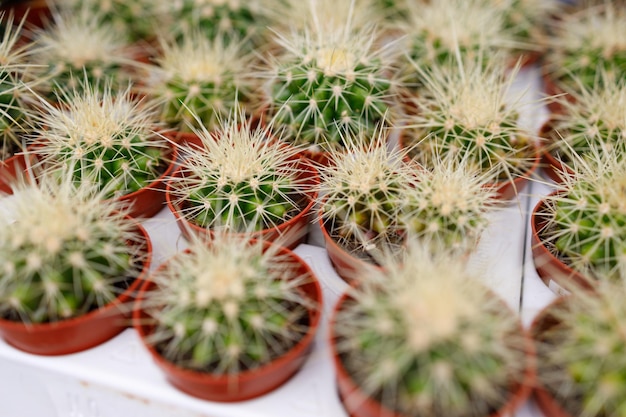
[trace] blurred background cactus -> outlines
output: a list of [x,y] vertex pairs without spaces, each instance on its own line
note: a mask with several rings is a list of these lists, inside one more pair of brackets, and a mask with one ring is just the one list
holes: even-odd
[[112,201],[102,201],[103,193],[88,184],[78,184],[72,180],[70,171],[66,170],[60,175],[39,177],[37,183],[15,185],[15,196],[5,198],[2,202],[9,215],[1,217],[0,238],[0,263],[2,270],[0,277],[0,316],[4,319],[32,323],[47,323],[78,316],[103,306],[115,299],[141,271],[141,244],[136,233],[134,221],[126,217],[119,204]]

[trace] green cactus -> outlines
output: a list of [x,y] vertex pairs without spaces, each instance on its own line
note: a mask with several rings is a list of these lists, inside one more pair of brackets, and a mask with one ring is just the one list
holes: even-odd
[[431,245],[434,251],[443,250],[466,255],[476,248],[479,238],[489,222],[488,218],[497,206],[494,190],[485,186],[484,174],[470,171],[463,161],[459,162],[444,159],[436,160],[432,169],[419,169],[415,171],[416,183],[404,192],[405,199],[402,205],[402,223],[409,235]]
[[200,31],[187,31],[180,42],[161,40],[161,54],[156,59],[157,66],[152,66],[149,70],[151,74],[145,92],[162,101],[161,120],[181,131],[204,126],[210,130],[218,127],[218,120],[225,117],[239,105],[243,105],[245,99],[252,89],[251,81],[242,74],[251,64],[251,55],[244,52],[242,43],[233,41],[226,44],[221,36],[213,40],[207,39]]
[[393,121],[391,106],[395,93],[394,81],[388,75],[392,73],[390,65],[391,58],[383,56],[384,49],[376,49],[375,43],[377,32],[371,27],[353,30],[348,21],[324,31],[314,30],[295,30],[288,34],[278,35],[277,42],[284,53],[268,60],[266,67],[258,76],[268,79],[264,91],[269,109],[276,123],[287,128],[289,133],[288,139],[293,143],[309,145],[312,150],[343,149],[343,136],[357,133],[362,130],[372,133],[380,124],[390,125]]
[[610,417],[623,417],[626,413],[626,346],[624,332],[626,324],[626,306],[623,301],[626,294],[623,283],[612,285],[606,281],[598,285],[593,293],[578,291],[556,304],[552,304],[545,313],[545,319],[554,320],[555,325],[535,328],[534,335],[538,349],[538,377],[544,389],[551,393],[559,405],[572,416],[591,417],[597,416]]
[[595,281],[604,277],[613,280],[626,278],[626,272],[624,260],[626,256],[626,169],[618,156],[611,152],[596,150],[586,159],[577,159],[572,166],[574,173],[563,177],[563,183],[557,186],[557,193],[546,197],[546,212],[541,216],[547,223],[540,233],[542,240],[555,254],[574,269]]
[[407,126],[418,130],[414,136],[412,156],[427,168],[438,158],[452,157],[458,160],[465,160],[469,169],[490,174],[488,178],[491,184],[514,179],[526,174],[536,162],[536,149],[528,131],[521,124],[519,118],[523,104],[521,95],[514,97],[510,89],[518,71],[504,71],[503,63],[491,62],[486,68],[481,57],[455,66],[451,65],[438,67],[424,73],[425,86],[421,96],[415,99],[420,112],[408,118]]
[[294,259],[278,252],[279,245],[274,245],[265,252],[260,242],[254,243],[228,235],[218,235],[210,245],[200,240],[191,241],[189,251],[177,254],[167,263],[167,267],[159,269],[152,278],[158,287],[145,298],[143,309],[155,323],[155,330],[149,341],[168,360],[181,367],[221,375],[230,375],[259,367],[282,355],[298,343],[309,328],[308,311],[320,308],[312,300],[305,296],[300,287],[311,279],[311,275],[302,275]]
[[381,262],[385,270],[370,268],[361,272],[361,285],[350,289],[349,297],[337,312],[331,331],[341,364],[365,395],[379,402],[388,410],[399,415],[432,417],[437,416],[456,417],[487,416],[500,409],[512,394],[507,391],[517,383],[523,384],[525,368],[530,365],[525,356],[526,342],[517,316],[473,275],[466,271],[463,259],[442,251],[434,253],[417,241],[410,241],[400,262],[394,256]]
[[234,110],[228,119],[221,121],[219,128],[211,133],[204,127],[197,132],[202,144],[201,148],[193,145],[184,148],[186,157],[181,169],[181,175],[171,179],[170,184],[173,200],[182,210],[182,215],[190,221],[204,228],[228,230],[234,232],[250,232],[271,228],[283,223],[299,213],[308,202],[307,194],[310,190],[309,179],[302,172],[305,161],[300,159],[297,148],[284,145],[272,139],[272,125],[258,128],[240,110]]
[[566,164],[579,156],[583,157],[597,147],[603,148],[608,152],[613,152],[620,157],[626,150],[626,114],[623,110],[626,105],[626,79],[615,82],[608,81],[610,76],[603,71],[593,88],[585,87],[580,81],[576,90],[565,89],[568,95],[557,97],[555,102],[560,104],[565,111],[553,115],[547,145],[548,150],[557,158]]
[[98,85],[92,86],[86,78],[78,88],[58,96],[59,106],[46,104],[46,112],[39,116],[41,127],[35,136],[46,139],[41,141],[35,137],[36,152],[43,166],[52,169],[67,165],[72,167],[75,182],[95,182],[100,190],[106,190],[106,198],[120,197],[145,187],[161,175],[167,165],[167,142],[155,131],[158,127],[155,103],[146,103],[135,100],[129,86],[124,90],[113,90],[110,84],[105,85],[101,92]]
[[[546,56],[546,70],[558,85],[565,86],[571,89],[576,89],[580,86],[589,89],[593,88],[597,83],[606,81],[613,82],[621,80],[626,76],[626,46],[623,41],[626,36],[626,11],[622,6],[614,5],[609,0],[600,5],[584,8],[575,13],[563,14],[560,19],[554,21],[549,52]],[[611,76],[607,79],[597,76],[603,72]]]
[[96,14],[84,7],[79,12],[67,11],[53,13],[53,20],[35,31],[34,38],[31,48],[31,61],[38,70],[36,75],[43,80],[36,88],[39,93],[54,101],[57,90],[74,90],[85,84],[77,82],[84,76],[89,80],[89,85],[103,87],[107,79],[117,87],[126,86],[132,77],[131,68],[138,66],[124,33],[104,21],[101,15]]
[[486,2],[499,9],[503,15],[504,27],[512,31],[513,36],[519,41],[524,43],[528,47],[544,47],[546,42],[548,21],[564,8],[563,2],[558,0],[487,0]]
[[43,176],[35,183],[14,185],[17,191],[14,196],[5,198],[2,202],[9,216],[2,216],[3,225],[0,229],[0,263],[2,270],[0,277],[0,318],[27,323],[48,323],[78,316],[103,306],[115,299],[141,271],[141,245],[135,232],[134,222],[125,216],[119,204],[112,201],[103,201],[101,192],[86,184],[77,185],[71,178],[71,172],[67,171],[61,175],[61,180],[56,176]]
[[381,130],[372,139],[364,134],[344,138],[345,149],[331,151],[329,155],[330,164],[319,168],[321,179],[319,193],[323,198],[320,214],[329,233],[343,247],[357,256],[369,258],[368,254],[387,249],[400,243],[402,239],[401,209],[408,189],[416,186],[415,167],[404,162],[405,152],[399,149],[388,150],[385,133]]

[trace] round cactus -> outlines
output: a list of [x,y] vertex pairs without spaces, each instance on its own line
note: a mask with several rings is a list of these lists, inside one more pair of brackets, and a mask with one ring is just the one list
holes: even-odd
[[110,83],[105,85],[100,93],[98,85],[92,87],[87,80],[83,80],[79,87],[58,97],[60,107],[47,105],[47,112],[42,114],[39,121],[42,127],[37,134],[42,140],[35,138],[36,152],[43,166],[52,169],[62,166],[72,166],[74,181],[96,183],[101,190],[106,190],[107,198],[117,197],[136,191],[154,181],[165,170],[166,164],[167,142],[159,137],[155,130],[158,126],[154,103],[144,103],[133,99],[130,87],[124,90],[112,90]]
[[[558,84],[575,89],[581,86],[590,89],[597,85],[597,81],[608,81],[612,82],[623,79],[626,75],[626,44],[624,40],[626,36],[626,10],[621,6],[616,5],[607,0],[600,5],[584,8],[575,13],[563,14],[560,19],[554,21],[550,41],[550,50],[547,55],[546,70]],[[610,75],[608,80],[597,76],[603,72]]]
[[609,152],[596,151],[586,159],[577,159],[573,165],[573,175],[563,176],[564,183],[557,187],[557,193],[546,197],[547,209],[543,214],[546,224],[540,234],[542,240],[555,254],[574,269],[595,280],[605,278],[613,280],[626,278],[626,171],[620,158]]
[[119,204],[112,201],[102,201],[102,194],[92,187],[84,184],[78,185],[71,179],[71,172],[66,172],[60,176],[45,176],[38,178],[37,184],[16,185],[15,195],[4,199],[3,204],[9,216],[2,216],[3,225],[0,229],[0,263],[2,270],[0,277],[0,318],[28,323],[47,323],[74,317],[106,305],[118,296],[141,271],[141,245],[135,232],[134,222],[125,216]]
[[415,167],[404,163],[405,152],[398,149],[388,150],[384,132],[379,132],[373,139],[364,135],[344,137],[345,151],[335,150],[330,153],[328,166],[319,167],[321,180],[319,194],[324,197],[321,206],[321,216],[329,233],[340,245],[359,256],[385,249],[401,242],[401,210],[408,189],[416,185]]
[[409,117],[407,125],[417,129],[412,155],[425,167],[431,166],[436,159],[449,156],[459,160],[465,160],[469,170],[491,174],[482,177],[492,183],[512,180],[527,173],[536,162],[536,150],[528,132],[520,123],[519,117],[523,103],[520,96],[512,99],[510,89],[517,72],[505,72],[502,63],[485,66],[481,58],[463,63],[457,67],[449,65],[435,68],[423,74],[425,83],[423,94],[415,100],[420,112]]
[[542,48],[546,46],[547,26],[549,19],[554,16],[564,7],[561,1],[557,0],[487,0],[486,2],[499,9],[503,15],[503,24],[506,29],[511,31],[516,40],[523,42],[526,47]]
[[299,265],[293,258],[278,252],[276,244],[265,251],[260,242],[254,243],[228,235],[220,235],[209,245],[202,241],[192,241],[188,251],[176,255],[162,268],[158,269],[152,277],[158,287],[146,296],[143,308],[155,325],[155,329],[149,340],[163,357],[181,367],[210,373],[231,375],[262,366],[282,355],[298,343],[310,326],[308,311],[320,308],[312,300],[305,296],[300,287],[312,278],[301,273]]
[[75,89],[83,85],[77,81],[86,76],[91,86],[105,86],[104,80],[111,80],[116,87],[127,85],[131,77],[129,69],[137,64],[127,43],[125,34],[104,21],[102,16],[84,7],[79,12],[67,11],[53,13],[53,20],[43,28],[36,30],[31,52],[31,61],[38,70],[38,77],[43,80],[37,87],[37,91],[51,99],[55,98],[55,91]]
[[365,395],[382,404],[387,409],[380,414],[393,413],[409,416],[475,417],[490,415],[504,406],[513,395],[508,391],[516,384],[522,384],[528,362],[525,358],[526,342],[516,315],[496,296],[480,283],[479,279],[466,271],[464,261],[444,251],[433,254],[427,247],[411,241],[400,262],[394,257],[382,261],[385,270],[371,268],[362,272],[361,286],[349,290],[348,297],[338,308],[332,327],[333,342],[341,365]]
[[626,81],[612,82],[607,81],[609,76],[604,71],[599,78],[599,82],[592,88],[586,87],[581,82],[576,90],[565,89],[568,95],[557,98],[555,102],[560,104],[565,111],[553,115],[551,125],[552,131],[548,132],[550,141],[547,145],[550,152],[564,163],[576,158],[573,154],[584,157],[587,153],[592,152],[592,148],[602,148],[619,156],[626,152],[626,113],[623,109],[626,105]]
[[372,133],[379,124],[389,125],[393,120],[390,109],[390,104],[395,94],[394,81],[388,77],[392,72],[390,66],[391,59],[383,56],[383,49],[376,49],[375,42],[377,34],[374,28],[352,29],[349,19],[341,25],[323,30],[297,30],[278,36],[277,41],[283,53],[268,60],[267,68],[258,75],[267,79],[265,90],[268,111],[273,114],[276,123],[288,129],[288,140],[298,144],[304,144],[317,151],[344,148],[343,136],[355,134],[362,130]]
[[618,417],[626,414],[626,352],[623,329],[626,325],[626,306],[623,302],[625,291],[623,284],[609,285],[606,282],[596,287],[594,293],[578,292],[548,307],[543,318],[552,321],[555,325],[539,325],[534,328],[534,335],[538,349],[538,376],[542,386],[569,415],[590,417],[595,416]]
[[170,184],[173,201],[182,209],[181,214],[190,221],[204,228],[228,230],[234,232],[251,232],[274,227],[298,214],[308,202],[307,192],[310,191],[309,179],[301,173],[305,162],[298,157],[299,149],[281,144],[272,137],[272,125],[257,128],[242,112],[236,110],[212,133],[205,128],[196,131],[201,141],[201,147],[192,145],[184,149],[186,156],[180,175],[171,179]]
[[245,98],[251,91],[251,82],[243,76],[243,71],[251,65],[251,56],[243,52],[243,43],[232,41],[226,44],[221,36],[213,40],[207,39],[200,31],[187,31],[180,42],[161,40],[161,54],[156,59],[157,66],[150,67],[151,74],[145,92],[161,101],[161,120],[181,131],[204,126],[210,130],[217,128],[219,118],[224,118],[239,105],[243,105]]

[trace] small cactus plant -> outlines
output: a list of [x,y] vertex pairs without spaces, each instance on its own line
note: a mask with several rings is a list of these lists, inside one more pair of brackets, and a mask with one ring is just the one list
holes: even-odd
[[[603,4],[584,8],[574,13],[562,15],[560,19],[553,21],[549,52],[546,56],[545,70],[558,86],[567,86],[571,89],[575,89],[579,86],[593,88],[598,81],[608,81],[613,82],[623,79],[626,74],[626,26],[624,22],[626,18],[626,11],[622,6],[616,5],[607,0]],[[607,79],[599,78],[598,74],[604,72],[611,76]]]
[[415,100],[420,113],[408,116],[407,127],[417,129],[411,154],[427,169],[438,158],[450,155],[458,160],[465,160],[469,169],[479,172],[490,173],[488,184],[508,182],[528,174],[537,161],[537,152],[528,130],[521,124],[519,119],[523,103],[521,95],[512,97],[511,85],[518,71],[505,72],[502,63],[485,66],[481,57],[455,65],[441,66],[424,73],[424,93]]
[[538,213],[545,225],[538,234],[544,245],[554,252],[555,256],[593,282],[603,277],[611,280],[626,279],[626,170],[621,159],[611,152],[596,149],[585,158],[574,159],[572,166],[573,174],[563,176],[563,183],[558,185],[555,193],[545,197],[546,208],[544,213]]
[[[514,396],[510,389],[528,384],[525,374],[530,361],[524,357],[528,346],[519,321],[514,312],[507,309],[504,303],[466,270],[464,261],[444,251],[433,254],[426,246],[410,241],[400,263],[395,256],[381,261],[384,269],[369,268],[361,273],[361,285],[350,289],[344,301],[340,303],[331,324],[331,333],[336,356],[343,370],[337,374],[347,373],[363,394],[383,406],[374,415],[439,416],[454,417],[487,416],[503,408]],[[352,407],[359,407],[363,401],[350,397],[353,392],[345,391],[344,402],[350,412]]]
[[204,126],[210,130],[218,127],[218,120],[225,117],[238,106],[243,106],[245,98],[252,90],[251,81],[244,76],[243,71],[251,65],[251,55],[244,52],[242,43],[233,41],[227,43],[220,37],[210,40],[197,30],[187,31],[180,42],[161,39],[161,53],[155,60],[157,65],[150,67],[148,81],[144,92],[161,101],[161,120],[180,131],[186,131],[193,127],[197,128]]
[[365,133],[343,138],[345,149],[331,151],[329,156],[330,162],[327,166],[319,167],[321,179],[319,193],[323,198],[320,211],[320,215],[329,234],[333,238],[343,247],[357,256],[369,259],[371,254],[400,244],[402,237],[401,211],[409,188],[416,186],[415,167],[404,162],[405,151],[400,149],[389,150],[385,138],[385,133],[380,131],[372,138],[366,137]]
[[570,296],[558,300],[547,308],[533,326],[533,335],[536,341],[538,355],[538,377],[542,390],[563,410],[571,416],[591,417],[595,416],[620,417],[626,413],[626,356],[623,330],[626,324],[626,306],[623,301],[626,294],[623,282],[615,283],[604,281],[592,292],[576,291]]
[[296,147],[286,146],[272,137],[272,125],[258,127],[240,110],[234,109],[227,119],[221,121],[218,129],[211,133],[204,127],[196,131],[201,141],[201,147],[192,145],[185,148],[186,158],[178,174],[169,181],[170,192],[175,205],[180,208],[182,216],[198,226],[209,229],[222,229],[234,232],[249,232],[272,228],[294,217],[309,203],[310,199],[307,195],[311,190],[311,175],[315,176],[315,170],[311,167],[308,176],[304,166],[306,162],[298,156],[300,150]]
[[619,158],[626,150],[624,139],[626,139],[626,114],[623,110],[626,105],[626,79],[615,82],[607,82],[608,76],[604,71],[593,88],[584,86],[581,81],[575,90],[565,87],[567,95],[556,98],[556,102],[563,108],[562,112],[553,114],[549,132],[547,132],[549,141],[546,145],[548,151],[562,162],[566,164],[576,158],[572,153],[582,157],[593,150],[589,148],[598,147],[602,148],[609,152],[614,152]]
[[219,375],[235,376],[239,373],[261,367],[283,355],[296,345],[314,324],[308,312],[321,308],[300,289],[313,278],[311,274],[303,274],[298,262],[277,245],[272,245],[265,250],[260,241],[253,242],[230,235],[219,234],[210,246],[199,240],[192,240],[188,251],[177,254],[152,275],[156,288],[148,293],[142,303],[148,321],[156,327],[146,340],[167,360],[183,368]]
[[46,112],[42,113],[38,120],[41,126],[35,137],[36,153],[42,165],[50,169],[66,166],[72,166],[74,181],[96,183],[101,190],[106,190],[106,198],[116,198],[138,190],[148,185],[163,173],[169,163],[167,159],[169,155],[167,142],[157,134],[157,114],[154,103],[146,103],[133,99],[130,86],[122,90],[114,90],[108,82],[100,91],[99,85],[91,86],[88,79],[84,79],[78,88],[68,92],[64,92],[57,97],[61,107],[46,104]]
[[16,184],[16,195],[4,199],[3,204],[9,216],[3,216],[0,231],[0,263],[2,270],[0,277],[0,318],[7,320],[19,321],[29,324],[53,322],[75,317],[106,305],[118,296],[141,271],[142,245],[137,235],[134,221],[127,217],[118,202],[102,200],[103,193],[88,184],[76,184],[71,177],[71,172],[66,171],[59,176],[45,175],[39,178],[36,184]]
[[129,47],[124,33],[117,30],[104,21],[102,15],[95,14],[86,7],[77,12],[69,11],[61,11],[53,13],[53,20],[43,28],[36,30],[31,49],[31,62],[39,69],[37,74],[43,81],[36,86],[38,92],[52,100],[56,98],[55,91],[76,89],[84,84],[78,82],[84,75],[89,81],[89,85],[103,87],[106,80],[110,80],[117,87],[126,86],[132,77],[131,68],[138,64],[133,58],[133,51]]
[[364,130],[371,134],[379,125],[392,125],[394,118],[392,103],[396,93],[396,82],[390,77],[393,59],[384,56],[385,48],[376,47],[377,30],[371,26],[354,29],[349,18],[343,23],[324,30],[295,29],[288,33],[278,34],[276,40],[282,52],[268,59],[258,76],[267,80],[264,89],[265,101],[264,105],[274,117],[275,122],[288,130],[287,140],[294,143],[308,145],[312,151],[325,151],[344,148],[343,138]]

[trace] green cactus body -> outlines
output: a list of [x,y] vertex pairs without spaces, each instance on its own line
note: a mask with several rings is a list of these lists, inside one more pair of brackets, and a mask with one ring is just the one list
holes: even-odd
[[[600,6],[586,8],[576,13],[565,15],[563,19],[556,21],[554,31],[550,43],[551,49],[547,57],[547,69],[558,83],[568,88],[577,90],[581,87],[591,89],[599,83],[620,81],[626,76],[626,44],[624,40],[626,36],[626,27],[623,23],[626,18],[626,12],[619,6],[613,5],[610,1]],[[610,77],[603,79],[597,76],[602,73],[609,74]]]
[[522,381],[524,365],[524,340],[519,336],[521,327],[512,311],[507,311],[502,302],[468,274],[461,260],[442,251],[433,256],[426,247],[409,245],[401,265],[382,262],[386,271],[371,271],[364,274],[361,285],[349,293],[350,296],[337,312],[332,331],[341,363],[365,395],[381,403],[387,409],[403,415],[438,416],[486,416],[502,407],[507,400],[506,390],[514,381]]
[[578,294],[550,307],[546,312],[557,321],[559,325],[544,329],[535,335],[538,348],[538,376],[546,390],[552,393],[559,404],[571,415],[617,417],[626,416],[626,352],[623,329],[626,322],[626,312],[623,301],[624,293],[623,285],[605,287],[593,295]]
[[205,242],[193,242],[190,251],[179,254],[155,274],[154,279],[158,286],[157,290],[151,292],[145,302],[145,309],[155,321],[156,327],[152,342],[165,358],[181,367],[216,374],[232,374],[259,367],[282,355],[295,345],[308,330],[308,308],[316,309],[298,288],[307,277],[298,276],[298,267],[293,260],[272,251],[265,255],[260,244],[245,245],[245,240],[219,237],[208,247]]
[[211,40],[207,39],[197,30],[185,34],[181,43],[162,41],[163,54],[157,60],[158,67],[153,67],[152,71],[156,74],[157,81],[147,87],[145,92],[162,100],[161,119],[171,126],[183,131],[204,126],[211,130],[218,127],[220,119],[225,119],[231,111],[244,104],[250,89],[249,81],[245,80],[241,72],[250,65],[250,56],[243,52],[243,44],[235,41],[225,44],[222,38]]
[[212,134],[205,128],[197,132],[202,142],[203,148],[192,146],[185,149],[187,155],[180,174],[170,182],[174,199],[181,208],[183,216],[195,224],[208,229],[224,229],[234,232],[249,232],[272,228],[288,220],[301,211],[308,201],[306,195],[310,191],[309,178],[302,174],[303,163],[298,157],[299,150],[272,140],[271,127],[256,128],[241,110],[233,110],[230,117]]
[[379,51],[375,51],[372,44],[374,32],[365,29],[346,34],[342,28],[334,32],[310,34],[306,31],[278,39],[286,52],[275,59],[267,76],[269,80],[266,92],[271,111],[275,116],[276,123],[287,128],[289,133],[289,140],[298,144],[305,144],[316,150],[344,149],[343,137],[353,135],[363,131],[371,136],[378,125],[389,126],[393,121],[390,103],[394,95],[393,80],[388,77],[389,69]]
[[164,139],[159,139],[154,130],[157,126],[154,104],[140,103],[132,99],[130,89],[112,92],[110,86],[105,87],[103,94],[93,90],[88,84],[61,97],[62,109],[50,106],[47,113],[40,118],[43,129],[39,134],[47,140],[37,144],[37,153],[45,167],[52,169],[67,165],[72,171],[75,182],[93,182],[102,190],[106,190],[106,198],[118,197],[136,191],[152,182],[165,170],[167,145]]
[[527,46],[544,46],[547,34],[547,22],[564,7],[558,0],[488,0],[487,2],[500,9],[503,16],[503,26],[512,32],[515,39],[523,43]]
[[0,229],[0,264],[3,268],[0,277],[0,318],[28,323],[47,323],[78,316],[109,303],[120,294],[139,273],[139,245],[129,244],[136,241],[133,231],[133,224],[121,214],[114,211],[120,207],[100,201],[96,192],[91,188],[82,185],[82,191],[67,183],[60,185],[55,177],[40,178],[38,186],[24,186],[13,200],[6,203],[17,216],[15,222],[9,222]]

